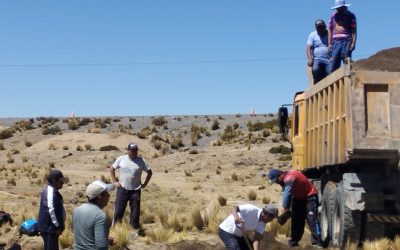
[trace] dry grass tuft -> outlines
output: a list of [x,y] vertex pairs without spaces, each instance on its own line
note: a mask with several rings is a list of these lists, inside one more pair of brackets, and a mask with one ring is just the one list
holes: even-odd
[[224,197],[220,195],[218,197],[218,201],[220,206],[225,206],[227,202],[227,198]]
[[267,225],[267,229],[266,231],[270,233],[275,237],[279,235],[285,235],[283,236],[288,237],[290,236],[291,220],[289,219],[284,225],[280,225],[277,221],[276,219],[269,223]]
[[263,204],[269,204],[271,200],[271,197],[267,196],[264,195],[262,199]]
[[202,230],[205,226],[205,224],[201,215],[200,210],[199,208],[194,208],[192,211],[191,215],[192,221],[193,226],[197,228],[198,230]]
[[65,229],[59,238],[59,244],[61,247],[61,249],[68,248],[72,247],[74,240],[73,242],[72,224],[72,217],[70,216],[68,216],[66,220],[65,227]]
[[257,194],[254,190],[250,190],[248,194],[248,198],[251,202],[252,201],[256,200],[257,196]]
[[184,169],[186,170],[184,170],[185,176],[190,177],[192,177],[193,176],[191,171],[189,170]]
[[391,243],[393,249],[400,249],[400,236],[397,236],[393,239],[392,243],[392,245]]
[[206,208],[204,216],[204,223],[207,229],[207,232],[216,234],[218,231],[218,227],[221,222],[223,219],[224,218],[219,215],[220,207],[217,203],[213,202],[211,202],[209,206]]
[[115,238],[115,245],[110,248],[111,250],[115,250],[124,249],[128,246],[129,242],[129,234],[131,230],[131,229],[130,225],[126,222],[125,221],[121,223],[117,223],[112,226],[110,230],[110,236]]
[[368,240],[364,242],[363,246],[363,250],[375,250],[390,249],[390,243],[389,239],[385,238],[382,238],[382,239],[370,241]]
[[3,143],[0,143],[0,150],[5,150],[5,147]]
[[50,143],[48,147],[49,150],[57,150],[58,148],[58,146],[56,144],[52,143]]
[[231,176],[231,179],[234,181],[238,181],[239,179],[238,175],[235,173],[234,172]]
[[146,231],[146,235],[154,242],[163,242],[161,243],[169,242],[173,237],[175,233],[173,229],[165,229],[164,227],[160,226],[151,230]]

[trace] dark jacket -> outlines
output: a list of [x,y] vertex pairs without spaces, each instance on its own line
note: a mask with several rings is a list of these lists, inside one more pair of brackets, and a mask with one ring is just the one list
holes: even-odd
[[48,183],[44,188],[41,197],[39,212],[38,221],[38,231],[41,232],[52,233],[56,233],[56,230],[60,229],[64,229],[65,225],[65,211],[63,203],[63,198],[59,192],[55,188]]

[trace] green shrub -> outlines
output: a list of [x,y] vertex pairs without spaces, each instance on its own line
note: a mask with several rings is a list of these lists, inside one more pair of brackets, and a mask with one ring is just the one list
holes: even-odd
[[7,128],[9,129],[2,130],[0,133],[0,139],[7,139],[12,137],[15,131],[13,128]]
[[48,127],[44,127],[42,133],[44,135],[51,134],[55,135],[57,134],[62,130],[56,125],[54,126]]
[[291,154],[291,150],[288,148],[282,145],[276,147],[272,147],[269,151],[270,153],[277,154],[289,155]]

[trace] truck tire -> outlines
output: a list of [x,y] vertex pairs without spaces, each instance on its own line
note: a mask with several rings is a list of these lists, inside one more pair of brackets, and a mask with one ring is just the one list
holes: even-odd
[[321,199],[321,211],[320,216],[321,234],[323,242],[327,245],[328,245],[331,239],[332,235],[332,223],[335,203],[336,191],[336,184],[330,181],[325,185]]
[[361,211],[353,211],[345,205],[345,193],[342,182],[340,182],[336,190],[336,196],[333,216],[332,227],[332,243],[337,247],[341,249],[345,249],[346,243],[349,241],[359,243],[361,234]]

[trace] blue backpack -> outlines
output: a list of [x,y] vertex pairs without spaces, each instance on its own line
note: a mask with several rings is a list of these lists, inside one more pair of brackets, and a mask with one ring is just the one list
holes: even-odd
[[30,236],[35,236],[39,235],[39,232],[37,228],[37,222],[36,220],[32,218],[27,220],[22,223],[21,223],[19,231],[20,234],[24,234]]

